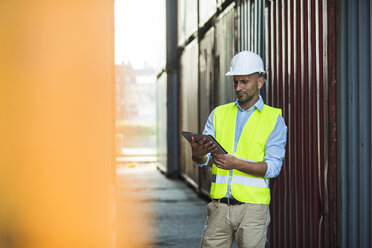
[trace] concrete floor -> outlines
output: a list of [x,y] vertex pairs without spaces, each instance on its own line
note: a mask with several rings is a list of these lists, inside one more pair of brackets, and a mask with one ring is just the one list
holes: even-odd
[[[134,167],[127,167],[117,168],[117,195],[118,199],[117,206],[117,216],[119,229],[117,233],[117,247],[166,247],[188,248],[199,247],[202,233],[206,218],[206,207],[207,203],[204,199],[198,198],[196,194],[192,189],[188,187],[184,181],[175,179],[168,179],[152,164],[140,164]],[[131,235],[134,235],[132,241],[132,246],[130,246],[125,238],[128,232],[119,227],[125,225],[132,225],[127,223],[136,223],[132,226],[137,230],[131,230]],[[124,215],[124,211],[128,211],[128,202],[135,198],[134,212],[132,210],[130,215]]]

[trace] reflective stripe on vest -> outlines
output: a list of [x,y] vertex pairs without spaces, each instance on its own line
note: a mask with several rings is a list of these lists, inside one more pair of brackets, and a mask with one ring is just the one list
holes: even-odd
[[[237,145],[236,154],[238,158],[250,161],[263,161],[264,157],[264,151],[267,139],[274,128],[279,114],[281,114],[281,110],[265,105],[261,112],[256,109],[249,118],[243,130]],[[233,170],[231,185],[231,192],[234,198],[240,201],[244,202],[269,205],[270,201],[270,197],[269,180],[262,177],[256,177],[237,170]],[[229,154],[233,153],[236,119],[238,108],[234,103],[219,106],[215,111],[214,116],[214,122],[216,134],[216,139],[225,149]],[[211,198],[216,199],[223,198],[227,192],[228,172],[230,171],[221,169],[214,165],[212,171]]]
[[[247,177],[236,175],[232,178],[232,183],[238,184],[255,187],[265,188],[269,188],[269,180],[264,179],[260,178]],[[226,184],[228,179],[228,176],[220,175],[212,175],[212,181],[213,183]]]
[[212,174],[212,181],[213,183],[226,184],[228,179],[228,176],[222,175],[220,175]]

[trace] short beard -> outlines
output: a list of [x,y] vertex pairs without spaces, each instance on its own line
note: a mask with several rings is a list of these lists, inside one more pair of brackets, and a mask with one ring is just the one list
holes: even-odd
[[240,100],[238,91],[237,93],[238,101],[240,105],[243,105],[247,103],[253,99],[254,97],[254,95],[250,95],[245,91],[244,91],[247,97],[243,100]]

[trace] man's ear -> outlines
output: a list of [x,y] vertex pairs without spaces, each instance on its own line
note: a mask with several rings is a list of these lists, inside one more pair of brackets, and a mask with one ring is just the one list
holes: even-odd
[[258,80],[258,89],[261,89],[263,87],[264,83],[264,77],[260,76],[257,80]]

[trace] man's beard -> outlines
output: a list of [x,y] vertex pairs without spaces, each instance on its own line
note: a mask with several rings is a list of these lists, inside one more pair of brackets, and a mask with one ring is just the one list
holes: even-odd
[[[254,94],[250,95],[249,94],[247,91],[242,90],[238,92],[237,93],[238,101],[240,104],[244,104],[252,100],[254,96]],[[243,94],[239,93],[242,92],[243,92]]]

